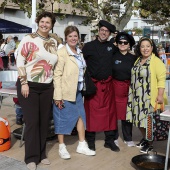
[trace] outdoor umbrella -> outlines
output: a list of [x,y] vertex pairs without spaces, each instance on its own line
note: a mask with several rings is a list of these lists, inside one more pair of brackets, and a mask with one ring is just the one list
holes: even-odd
[[4,19],[0,19],[0,33],[4,34],[15,33],[30,33],[32,32],[32,28],[26,26],[10,21]]

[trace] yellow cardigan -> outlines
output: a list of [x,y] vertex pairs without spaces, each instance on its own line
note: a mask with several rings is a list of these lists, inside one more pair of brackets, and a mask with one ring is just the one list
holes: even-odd
[[[155,106],[155,101],[157,97],[158,93],[158,88],[164,88],[165,90],[166,74],[166,68],[163,62],[157,57],[156,57],[154,53],[153,52],[151,58],[150,63],[150,67],[149,67],[151,75],[151,104],[154,108]],[[167,100],[166,95],[164,90],[164,104],[167,104]],[[138,58],[135,63],[136,64],[139,60],[141,58]],[[158,104],[158,108],[160,108],[159,106]]]

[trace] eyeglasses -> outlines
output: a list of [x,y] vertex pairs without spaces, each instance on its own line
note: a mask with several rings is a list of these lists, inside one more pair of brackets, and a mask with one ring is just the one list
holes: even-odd
[[122,44],[126,45],[130,42],[126,41],[118,41],[118,44],[122,45]]
[[100,29],[101,32],[109,33],[111,31],[108,30]]

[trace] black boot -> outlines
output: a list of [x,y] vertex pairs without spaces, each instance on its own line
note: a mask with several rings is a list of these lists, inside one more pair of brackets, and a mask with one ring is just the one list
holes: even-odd
[[16,121],[17,126],[18,125],[22,125],[23,123],[23,122],[22,118],[17,118]]
[[86,131],[85,134],[86,140],[88,144],[89,149],[93,150],[94,152],[96,150],[95,145],[95,132],[90,132]]
[[109,148],[113,151],[118,152],[120,151],[119,147],[114,143],[114,140],[107,142],[105,142],[104,147]]
[[110,130],[112,131],[107,131],[103,132],[105,133],[105,142],[104,147],[109,148],[113,151],[118,152],[120,151],[119,147],[114,143],[115,138],[116,140],[117,134],[117,130]]

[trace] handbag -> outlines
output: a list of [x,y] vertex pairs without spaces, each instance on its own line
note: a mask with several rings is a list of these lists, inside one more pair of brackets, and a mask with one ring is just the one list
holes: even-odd
[[164,106],[165,105],[161,104],[161,109],[157,109],[157,104],[156,102],[155,109],[153,115],[153,121],[154,119],[153,126],[153,133],[154,139],[152,140],[157,141],[167,140],[168,139],[169,127],[169,121],[160,120],[160,112],[161,114],[164,110]]
[[154,109],[154,112],[151,114],[147,115],[146,122],[146,139],[149,141],[161,141],[166,140],[168,139],[169,127],[169,121],[160,120],[160,112],[161,114],[164,110],[164,106],[165,105],[161,104],[161,108],[159,109],[157,109],[157,102]]
[[146,139],[149,141],[153,141],[153,114],[148,114],[146,118]]
[[97,88],[94,83],[87,68],[86,69],[84,74],[83,87],[83,88],[81,92],[83,96],[90,96],[95,94],[97,89]]

